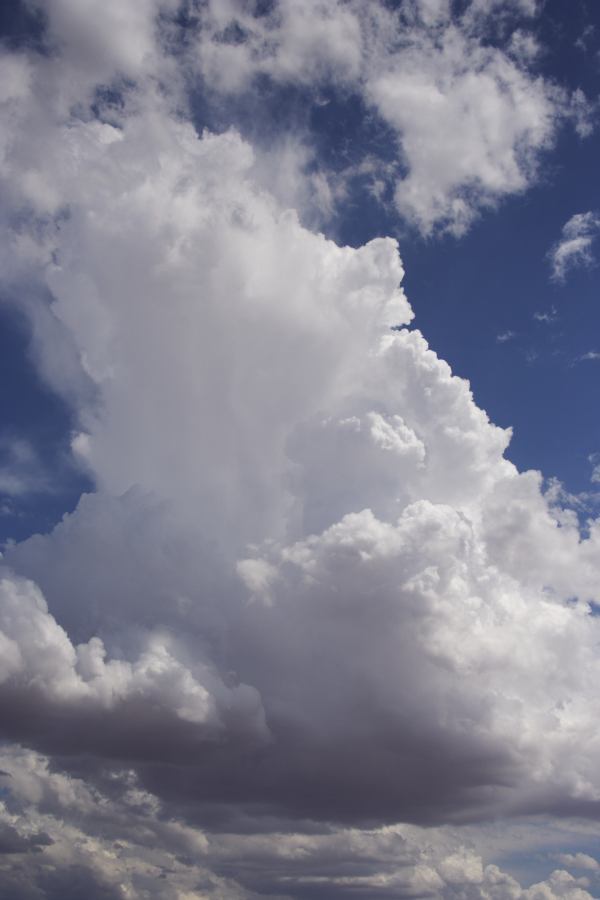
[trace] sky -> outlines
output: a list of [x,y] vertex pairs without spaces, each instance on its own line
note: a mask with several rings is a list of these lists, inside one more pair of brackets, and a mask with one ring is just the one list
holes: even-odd
[[10,0],[0,8],[0,896],[16,900],[255,900],[320,900],[427,897],[448,900],[587,900],[600,897],[600,653],[600,429],[596,414],[600,369],[598,287],[600,252],[600,8],[589,0],[32,0]]

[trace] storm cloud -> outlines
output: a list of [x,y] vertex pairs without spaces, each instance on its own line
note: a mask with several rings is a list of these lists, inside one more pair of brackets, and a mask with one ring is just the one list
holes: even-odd
[[[8,860],[3,891],[12,897],[400,897],[589,898],[587,876],[559,870],[531,889],[483,859],[466,827],[504,817],[597,815],[600,798],[599,679],[600,523],[591,520],[583,533],[575,512],[559,506],[538,472],[519,472],[504,455],[512,434],[495,425],[412,323],[397,240],[381,236],[360,247],[338,246],[285,204],[277,178],[269,185],[264,148],[233,127],[214,132],[196,129],[188,85],[199,78],[222,109],[254,79],[351,88],[398,134],[405,174],[395,174],[394,203],[424,234],[441,227],[461,233],[482,208],[534,181],[537,157],[569,114],[567,93],[529,73],[522,52],[482,45],[482,23],[495,4],[471,3],[459,21],[446,3],[405,3],[397,14],[383,4],[281,2],[262,12],[249,3],[190,4],[189,43],[181,45],[181,11],[175,2],[103,3],[54,0],[44,5],[44,48],[2,51],[0,191],[3,197],[1,271],[5,296],[30,322],[32,358],[44,383],[64,399],[74,416],[72,456],[95,486],[53,530],[5,547],[0,583],[0,714],[5,760],[0,851]],[[438,167],[439,127],[452,131],[459,144]],[[535,3],[504,4],[506,15],[535,15]],[[464,139],[474,155],[457,169]],[[418,79],[409,75],[416,53],[423,62]]]

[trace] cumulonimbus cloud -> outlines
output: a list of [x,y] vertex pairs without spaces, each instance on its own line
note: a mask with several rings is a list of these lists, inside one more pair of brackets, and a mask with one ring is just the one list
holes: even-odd
[[[133,25],[139,41],[107,48],[103,33],[124,22],[121,4],[94,5],[97,30],[58,0],[47,9],[56,54],[4,53],[2,107],[3,285],[31,319],[37,367],[45,381],[70,404],[77,422],[72,450],[96,486],[52,532],[7,548],[0,606],[2,717],[5,737],[27,746],[6,763],[17,785],[6,840],[25,854],[23,817],[59,873],[47,896],[64,889],[64,871],[86,870],[93,889],[111,897],[127,876],[140,897],[158,875],[147,860],[149,839],[165,842],[161,868],[173,897],[191,896],[204,877],[208,896],[252,896],[253,887],[290,896],[328,891],[401,896],[422,891],[453,898],[469,884],[472,896],[531,897],[513,879],[455,847],[429,861],[414,847],[408,854],[409,874],[374,867],[361,877],[339,860],[353,844],[347,828],[377,829],[401,821],[429,825],[481,821],[501,815],[593,813],[600,800],[597,682],[599,626],[591,602],[599,602],[598,523],[582,538],[576,517],[544,496],[538,473],[519,473],[503,456],[510,436],[476,406],[467,382],[455,376],[414,329],[396,241],[381,237],[359,248],[343,247],[310,230],[256,178],[256,150],[234,130],[199,134],[180,108],[187,71],[172,75],[170,4],[144,4]],[[413,5],[415,28],[428,10],[442,32],[431,58],[444,69],[434,81],[450,117],[443,74],[462,46],[473,65],[458,78],[459,88],[508,117],[515,97],[533,100],[532,150],[544,146],[551,103],[545,84],[531,81],[502,54],[484,51],[445,17],[444,4]],[[235,833],[278,834],[277,853],[334,858],[333,872],[295,871],[292,881],[228,883],[224,855],[247,852],[230,844],[196,868],[180,862],[184,853],[201,853],[197,826]],[[337,66],[333,43],[351,68],[357,5],[315,4],[316,12],[330,17],[321,52]],[[424,223],[445,217],[462,177],[453,173],[441,187],[413,167],[401,186],[420,178],[430,193],[414,214]],[[526,184],[511,149],[520,135],[483,162],[494,196]],[[369,83],[392,121],[410,84],[400,71],[415,47]],[[130,842],[109,865],[94,804]],[[586,897],[583,881],[560,871],[541,889],[543,896]],[[285,843],[283,832],[327,831],[335,823],[341,836],[303,850]],[[59,827],[55,794],[82,797],[83,813],[72,798],[74,848]],[[294,62],[292,50],[269,61],[272,77]],[[415,100],[414,121],[427,137],[433,124]],[[111,785],[126,783],[131,803],[110,800]],[[279,29],[300,7],[288,2],[280,8]],[[32,862],[32,884],[48,876]]]

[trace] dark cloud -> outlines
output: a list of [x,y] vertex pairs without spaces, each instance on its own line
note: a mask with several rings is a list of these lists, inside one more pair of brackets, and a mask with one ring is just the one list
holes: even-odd
[[31,852],[39,852],[41,848],[52,843],[51,837],[43,833],[37,833],[24,837],[13,827],[5,823],[0,823],[0,854],[17,854]]

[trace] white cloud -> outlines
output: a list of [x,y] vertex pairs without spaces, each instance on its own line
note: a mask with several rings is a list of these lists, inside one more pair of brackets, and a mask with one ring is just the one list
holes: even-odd
[[98,83],[112,79],[115,74],[129,78],[137,78],[146,74],[154,73],[163,60],[156,41],[157,17],[159,13],[175,12],[179,6],[177,0],[139,0],[134,4],[124,4],[116,0],[105,0],[101,4],[91,0],[31,0],[30,6],[39,7],[46,18],[48,40],[55,44],[63,60],[81,75],[84,74]]
[[575,129],[580,138],[586,138],[592,134],[596,125],[597,120],[598,106],[597,102],[593,103],[589,101],[581,89],[576,89],[571,96],[569,113],[574,124]]
[[[72,444],[97,486],[53,531],[7,548],[0,617],[3,646],[0,696],[4,732],[50,757],[14,753],[13,778],[31,804],[8,822],[18,836],[49,832],[55,873],[94,869],[94,889],[152,897],[172,877],[172,896],[251,896],[244,885],[223,882],[228,849],[239,869],[276,834],[264,870],[283,857],[287,870],[248,887],[292,896],[325,890],[400,896],[425,890],[443,897],[588,898],[585,883],[560,870],[530,889],[453,839],[439,853],[382,827],[373,839],[359,827],[402,820],[430,824],[540,813],[588,814],[600,799],[597,683],[599,624],[588,603],[598,602],[600,525],[581,536],[575,515],[558,509],[535,472],[521,474],[503,457],[511,432],[495,427],[418,331],[393,330],[412,321],[396,241],[382,237],[358,248],[341,247],[308,229],[271,193],[252,146],[234,130],[198,135],[175,98],[156,83],[168,60],[154,39],[155,4],[127,12],[110,3],[95,22],[68,16],[69,4],[55,2],[51,10],[57,55],[2,58],[13,75],[2,106],[3,284],[32,320],[39,373],[70,404],[79,427]],[[422,2],[412,12],[439,32],[437,43],[418,27],[401,54],[387,50],[361,83],[401,136],[409,169],[398,189],[404,209],[426,231],[441,221],[456,231],[467,224],[479,206],[528,184],[530,158],[551,136],[555,99],[498,50],[484,49],[475,34],[448,23],[445,4]],[[303,9],[291,0],[262,21],[234,3],[205,7],[222,30],[235,12],[251,37],[213,50],[236,56],[229,88],[253,71],[311,82],[314,70],[347,85],[363,62],[362,41],[381,38],[389,18],[384,7],[317,3]],[[357,845],[407,848],[407,868],[378,859],[359,873],[347,863]],[[136,80],[92,115],[93,86],[121,74]],[[140,14],[139,40],[106,48],[102,33]],[[184,859],[206,846],[189,823],[212,825],[218,834],[206,869]],[[433,109],[452,137],[437,171]],[[456,97],[462,102],[459,124],[475,147],[467,172],[454,116]],[[109,844],[93,823],[108,810],[111,841],[125,831],[126,847]],[[320,823],[354,825],[310,840]],[[27,868],[39,894],[43,872],[34,859]],[[205,75],[225,64],[207,53]],[[407,72],[419,49],[423,75]],[[172,832],[185,831],[184,852]],[[514,148],[524,140],[527,163]]]
[[516,65],[500,50],[484,46],[475,37],[450,24],[441,38],[419,33],[402,53],[390,56],[388,62],[368,80],[367,92],[381,114],[397,130],[408,174],[396,185],[396,202],[400,212],[414,221],[425,234],[440,224],[459,234],[466,230],[481,206],[492,205],[504,196],[523,190],[534,176],[536,153],[548,145],[553,135],[558,100],[541,80],[534,79]]
[[[117,706],[137,691],[156,697],[181,719],[216,722],[228,670],[259,695],[274,733],[303,736],[295,753],[279,762],[282,779],[266,785],[261,772],[244,791],[269,793],[288,815],[300,814],[309,770],[325,784],[337,775],[340,788],[314,800],[313,815],[390,815],[394,807],[410,816],[437,815],[450,803],[507,808],[499,793],[472,790],[467,757],[478,754],[483,786],[507,765],[516,803],[528,804],[527,780],[584,803],[596,797],[594,743],[587,738],[595,705],[578,680],[596,677],[589,649],[596,637],[595,622],[566,604],[572,595],[596,596],[595,532],[581,545],[575,523],[558,528],[533,475],[521,476],[501,457],[510,434],[493,427],[474,403],[468,387],[431,353],[419,332],[389,332],[388,324],[408,323],[412,313],[398,285],[403,273],[394,242],[383,238],[353,251],[308,231],[251,180],[252,149],[233,132],[198,137],[190,126],[174,119],[162,99],[138,92],[113,126],[95,121],[59,122],[48,131],[37,194],[29,192],[29,160],[10,155],[5,172],[43,216],[55,208],[61,224],[30,233],[39,242],[40,278],[53,295],[52,313],[94,389],[75,396],[82,435],[76,444],[100,490],[50,535],[11,549],[7,561],[40,584],[62,624],[78,635],[84,659],[98,666],[97,676],[75,670],[73,643],[54,620],[42,615],[54,685],[71,685],[72,696],[112,697]],[[449,755],[445,777],[407,808],[405,798],[431,736]],[[373,789],[356,793],[356,809],[345,814],[342,803],[358,746]],[[405,733],[413,747],[390,793],[381,747],[402,748]],[[547,669],[567,640],[583,654],[554,686],[547,684]],[[55,359],[65,344],[50,331],[39,344],[42,368],[64,389]],[[25,661],[14,665],[29,684],[39,670],[22,633],[5,632]],[[174,649],[135,633],[151,623],[176,630]],[[203,670],[197,675],[184,663],[199,640]],[[228,776],[215,759],[204,768],[216,787]],[[523,663],[514,652],[526,633],[536,651]],[[127,634],[125,655],[103,662],[102,647],[118,649]],[[161,502],[147,501],[141,491],[111,501],[137,483]],[[369,596],[370,632],[362,628],[364,597]],[[245,605],[246,597],[267,592],[269,603]],[[338,609],[344,610],[346,643],[339,638]],[[234,575],[240,558],[248,593]],[[484,699],[492,689],[498,700],[483,713]],[[412,723],[399,733],[395,710]],[[124,667],[121,695],[110,686]],[[312,757],[329,731],[329,748]],[[225,633],[229,651],[224,655],[217,635]],[[579,711],[583,690],[590,715]],[[183,755],[194,737],[181,737]],[[275,741],[264,759],[279,753]],[[64,741],[78,740],[75,726]]]
[[570,270],[581,267],[588,267],[594,264],[595,259],[592,248],[600,225],[600,220],[594,210],[573,215],[563,227],[561,238],[550,251],[549,257],[552,268],[552,276],[555,281],[562,282]]
[[580,852],[573,854],[560,854],[558,860],[564,865],[570,868],[582,869],[586,870],[595,871],[600,870],[600,866],[596,859],[586,854]]
[[540,0],[473,0],[470,7],[473,14],[480,15],[488,15],[492,13],[511,11],[515,11],[520,13],[525,16],[535,16],[539,11],[540,5]]
[[538,311],[533,314],[533,319],[538,322],[547,324],[551,324],[557,321],[558,315],[556,308],[554,306],[548,311]]
[[[508,48],[511,55],[524,66],[534,61],[540,55],[541,49],[540,45],[534,35],[525,31],[519,30],[513,31]],[[585,108],[588,108],[582,93],[581,95]]]
[[[314,86],[332,82],[360,95],[391,128],[398,145],[398,162],[405,172],[396,176],[395,195],[398,212],[427,235],[435,228],[445,228],[458,235],[465,231],[482,208],[492,206],[507,196],[525,190],[536,178],[538,158],[552,144],[559,122],[573,113],[582,132],[589,133],[589,105],[580,90],[569,101],[567,93],[527,70],[538,49],[534,37],[526,30],[527,18],[536,16],[538,4],[529,0],[509,4],[479,0],[468,5],[461,18],[451,15],[449,3],[436,0],[406,3],[394,11],[379,2],[339,4],[338,0],[315,0],[309,4],[293,0],[281,0],[269,16],[253,17],[243,3],[207,4],[198,41],[197,64],[210,85],[224,92],[244,92],[258,73],[276,81]],[[509,28],[509,38],[493,45],[484,37],[498,20],[499,8],[508,23],[525,21],[522,28]],[[233,42],[222,38],[235,22],[243,37]]]
[[[260,72],[279,80],[311,84],[329,78],[342,82],[354,81],[359,77],[362,65],[364,36],[361,31],[360,17],[354,7],[336,0],[307,0],[301,3],[296,0],[282,0],[274,5],[272,12],[266,16],[257,16],[249,12],[246,4],[233,0],[223,3],[218,0],[210,0],[201,11],[202,24],[197,51],[200,70],[213,86],[225,91],[238,91],[246,88],[250,79]],[[235,22],[244,39],[237,41],[223,40]]]

